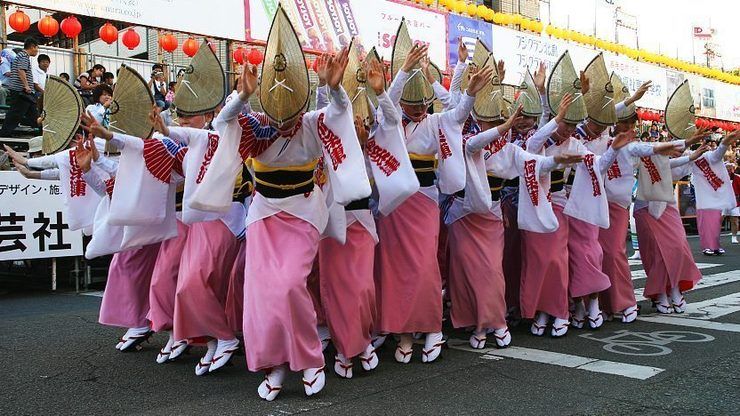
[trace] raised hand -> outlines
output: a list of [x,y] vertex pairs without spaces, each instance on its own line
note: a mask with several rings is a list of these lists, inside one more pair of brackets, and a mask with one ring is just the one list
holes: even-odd
[[6,153],[13,162],[17,165],[21,165],[25,166],[27,163],[28,159],[5,144],[4,147]]
[[239,95],[242,101],[246,101],[257,89],[259,81],[257,66],[247,63],[243,66],[240,80],[242,88],[242,90]]
[[422,58],[420,61],[420,66],[425,77],[430,84],[434,84],[436,80],[433,75],[430,69],[430,61],[428,57],[429,56]]
[[319,86],[327,85],[326,84],[327,70],[327,66],[328,60],[330,56],[329,54],[321,54],[317,59],[317,65],[316,63],[317,71],[317,76],[319,80]]
[[705,128],[700,128],[702,129],[696,129],[690,138],[686,139],[685,142],[686,146],[688,147],[699,142],[704,139],[710,134],[710,130]]
[[680,156],[683,152],[682,147],[678,143],[672,142],[666,142],[664,143],[660,143],[653,146],[653,152],[658,155],[661,155],[671,157],[676,157]]
[[469,52],[466,46],[462,41],[462,37],[458,37],[458,61],[461,62],[466,62],[469,56]]
[[82,122],[81,128],[85,131],[93,135],[93,136],[102,138],[106,140],[109,140],[113,138],[113,134],[108,130],[98,123],[96,119],[87,111],[80,116],[81,124]]
[[499,133],[503,135],[507,131],[509,130],[524,117],[521,115],[523,109],[523,105],[519,105],[515,110],[509,117],[499,128]]
[[533,75],[533,79],[536,87],[540,95],[545,94],[545,86],[546,70],[546,66],[544,62],[540,62],[539,66]]
[[614,150],[618,150],[622,148],[632,142],[636,140],[636,132],[631,129],[627,131],[619,134],[618,134],[612,142],[611,146]]
[[559,105],[558,112],[555,118],[556,122],[561,122],[565,117],[570,106],[573,102],[573,95],[568,92],[562,99]]
[[420,61],[426,55],[428,50],[428,46],[424,45],[414,44],[411,50],[407,56],[401,69],[405,72],[411,71]]
[[159,109],[155,104],[150,112],[148,116],[149,123],[151,124],[154,130],[160,133],[165,136],[169,136],[169,130],[165,124],[163,119],[161,118]]
[[625,100],[625,105],[629,105],[637,101],[642,98],[649,89],[652,83],[653,82],[649,80],[642,84],[636,91],[632,96]]
[[700,157],[705,153],[710,150],[710,146],[706,144],[702,144],[701,146],[692,152],[689,156],[689,160],[694,161],[698,159]]
[[553,157],[555,162],[562,165],[570,165],[582,162],[584,159],[584,155],[566,153],[562,153]]
[[75,157],[77,164],[83,172],[88,172],[91,168],[92,158],[93,156],[91,151],[85,147],[85,140],[78,140],[76,146]]
[[360,145],[364,147],[369,137],[369,132],[363,120],[358,116],[356,116],[354,122],[355,129]]
[[93,162],[98,160],[100,155],[97,146],[95,145],[94,136],[92,135],[88,135],[84,142],[85,147],[91,152]]
[[587,94],[590,89],[590,81],[588,77],[586,76],[585,71],[580,71],[580,75],[581,93],[583,94]]
[[722,139],[721,144],[722,144],[728,147],[732,145],[734,143],[739,139],[740,139],[740,130],[736,130],[728,134]]
[[338,88],[342,80],[348,61],[349,50],[345,46],[335,57],[329,57],[327,64],[327,85],[334,90]]
[[382,63],[376,60],[370,60],[372,61],[367,61],[365,67],[367,83],[373,90],[377,95],[382,94],[385,89],[385,69]]
[[472,75],[469,82],[467,90],[467,94],[471,96],[475,96],[490,80],[493,74],[493,67],[487,66],[482,69],[475,71]]
[[499,82],[503,82],[505,78],[505,64],[503,60],[499,60],[497,63],[497,69],[499,78]]

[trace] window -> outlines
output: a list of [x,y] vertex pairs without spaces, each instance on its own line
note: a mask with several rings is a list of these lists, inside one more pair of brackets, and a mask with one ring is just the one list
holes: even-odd
[[702,108],[715,108],[715,102],[714,93],[713,89],[708,89],[704,88],[703,90],[702,88]]

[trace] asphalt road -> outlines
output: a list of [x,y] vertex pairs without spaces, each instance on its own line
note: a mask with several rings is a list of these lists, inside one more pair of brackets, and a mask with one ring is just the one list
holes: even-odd
[[[740,246],[727,246],[727,255],[720,257],[697,256],[706,284],[686,296],[690,303],[698,306],[679,318],[656,317],[650,305],[643,301],[640,321],[629,325],[609,321],[599,331],[573,330],[563,339],[537,338],[528,334],[528,324],[513,329],[513,348],[501,350],[468,351],[467,334],[446,329],[450,346],[436,363],[422,364],[418,345],[411,364],[403,365],[394,362],[392,341],[380,350],[380,366],[373,373],[365,373],[357,363],[353,380],[340,379],[328,369],[326,389],[313,398],[304,397],[299,375],[290,375],[278,400],[269,404],[259,399],[255,391],[263,376],[247,372],[243,356],[234,357],[234,365],[204,377],[195,377],[193,369],[204,349],[199,347],[175,363],[155,364],[155,355],[166,339],[156,334],[141,352],[120,353],[113,347],[122,330],[96,324],[100,297],[61,293],[11,291],[0,296],[0,352],[4,356],[0,406],[1,415],[102,414],[148,414],[156,415],[197,414],[395,414],[630,415],[740,415]],[[644,285],[639,263],[632,266],[636,288]],[[327,351],[327,363],[333,362],[331,347]],[[695,254],[697,240],[690,238]]]

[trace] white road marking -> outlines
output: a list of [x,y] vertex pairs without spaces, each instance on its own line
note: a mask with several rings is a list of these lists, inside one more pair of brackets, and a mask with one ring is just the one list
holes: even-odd
[[733,294],[698,302],[687,304],[685,314],[681,314],[687,318],[706,320],[711,320],[740,311],[740,293],[733,293]]
[[458,343],[451,343],[450,348],[481,354],[482,358],[490,356],[519,359],[529,361],[600,373],[616,375],[634,379],[645,380],[666,370],[661,368],[623,363],[548,351],[512,346],[505,349],[490,348],[480,349],[474,349],[469,347],[465,341]]
[[96,297],[103,297],[103,291],[93,291],[89,292],[81,292],[80,295]]
[[[632,280],[637,280],[646,279],[647,275],[644,269],[640,269],[632,271],[631,270]],[[698,269],[702,270],[710,268],[724,266],[723,264],[709,263],[696,263]]]
[[[740,272],[735,270],[708,275],[703,277],[691,291],[693,291],[716,286],[740,281]],[[634,293],[638,301],[644,299],[642,295],[644,288],[635,288]]]
[[682,317],[678,317],[681,315],[659,315],[646,316],[638,316],[638,320],[669,325],[678,326],[707,329],[711,330],[727,332],[740,333],[740,324],[715,322],[697,319],[693,319]]

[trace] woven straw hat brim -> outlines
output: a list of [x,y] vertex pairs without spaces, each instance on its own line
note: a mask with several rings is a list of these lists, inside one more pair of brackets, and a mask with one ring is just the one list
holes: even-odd
[[665,119],[667,128],[670,134],[679,139],[686,139],[693,135],[696,130],[695,122],[696,118],[695,113],[695,109],[688,79],[685,80],[672,94],[667,103],[665,111]]
[[[409,105],[428,105],[432,103],[434,99],[434,92],[432,86],[426,79],[418,63],[411,71],[409,78],[404,86],[401,98],[401,103]],[[405,18],[402,18],[397,31],[392,54],[391,67],[393,78],[401,68],[407,56],[414,46],[407,29]]]
[[42,113],[43,142],[41,151],[45,154],[53,154],[67,148],[74,137],[80,125],[80,117],[83,111],[83,103],[79,94],[75,88],[63,79],[53,75],[48,75],[44,96],[44,109]]
[[465,91],[468,86],[472,68],[483,68],[489,58],[489,56],[491,53],[490,49],[478,38],[477,38],[472,60],[463,72],[461,80],[461,91]]
[[187,115],[196,115],[215,110],[223,101],[225,97],[226,78],[222,67],[217,57],[206,41],[204,41],[197,52],[192,58],[174,98],[173,103],[180,113]]
[[587,117],[586,104],[581,89],[579,76],[574,67],[567,49],[558,60],[551,73],[548,81],[547,92],[548,105],[552,110],[556,112],[562,99],[565,95],[570,93],[573,97],[573,102],[569,108],[564,118],[565,122],[573,124],[579,123]]
[[120,69],[110,108],[110,122],[109,129],[114,132],[121,133],[142,138],[147,138],[151,136],[153,128],[149,122],[148,118],[154,103],[152,93],[143,77],[131,67],[123,64]]
[[611,126],[617,122],[617,118],[614,97],[614,90],[610,80],[609,74],[604,61],[603,53],[599,53],[587,66],[585,72],[590,84],[590,90],[584,95],[589,119],[598,124],[604,126]]
[[477,120],[489,122],[499,121],[503,119],[506,106],[503,89],[500,83],[500,78],[497,69],[496,62],[492,54],[489,54],[489,57],[480,68],[493,67],[493,73],[488,81],[485,85],[476,95],[473,109],[473,113]]
[[[612,72],[610,79],[614,92],[614,99],[615,105],[622,102],[631,96],[630,95],[629,91],[616,73]],[[618,121],[624,121],[632,118],[636,116],[636,105],[633,103],[620,111],[616,111],[616,114]]]
[[265,50],[265,57],[260,78],[259,98],[261,106],[270,119],[279,124],[287,123],[307,110],[310,96],[310,86],[309,75],[302,48],[295,30],[282,6],[279,5],[271,25]]
[[[382,66],[384,66],[383,62],[376,50],[374,46],[367,54],[363,62],[369,62],[376,61],[380,62]],[[372,88],[368,88],[366,92],[368,97],[372,103],[373,107],[378,107],[378,100],[377,96]],[[384,85],[387,90],[388,85],[384,76]]]
[[369,96],[369,92],[370,88],[367,86],[365,69],[361,61],[359,54],[359,49],[357,43],[353,40],[350,44],[349,50],[348,63],[343,76],[342,85],[348,96],[352,104],[353,114],[355,117],[359,117],[368,125],[372,124],[373,120],[373,113]]
[[511,111],[513,111],[520,106],[522,106],[522,115],[530,117],[537,117],[541,116],[543,112],[542,103],[531,73],[527,67],[522,84],[516,88],[516,93],[518,94]]

